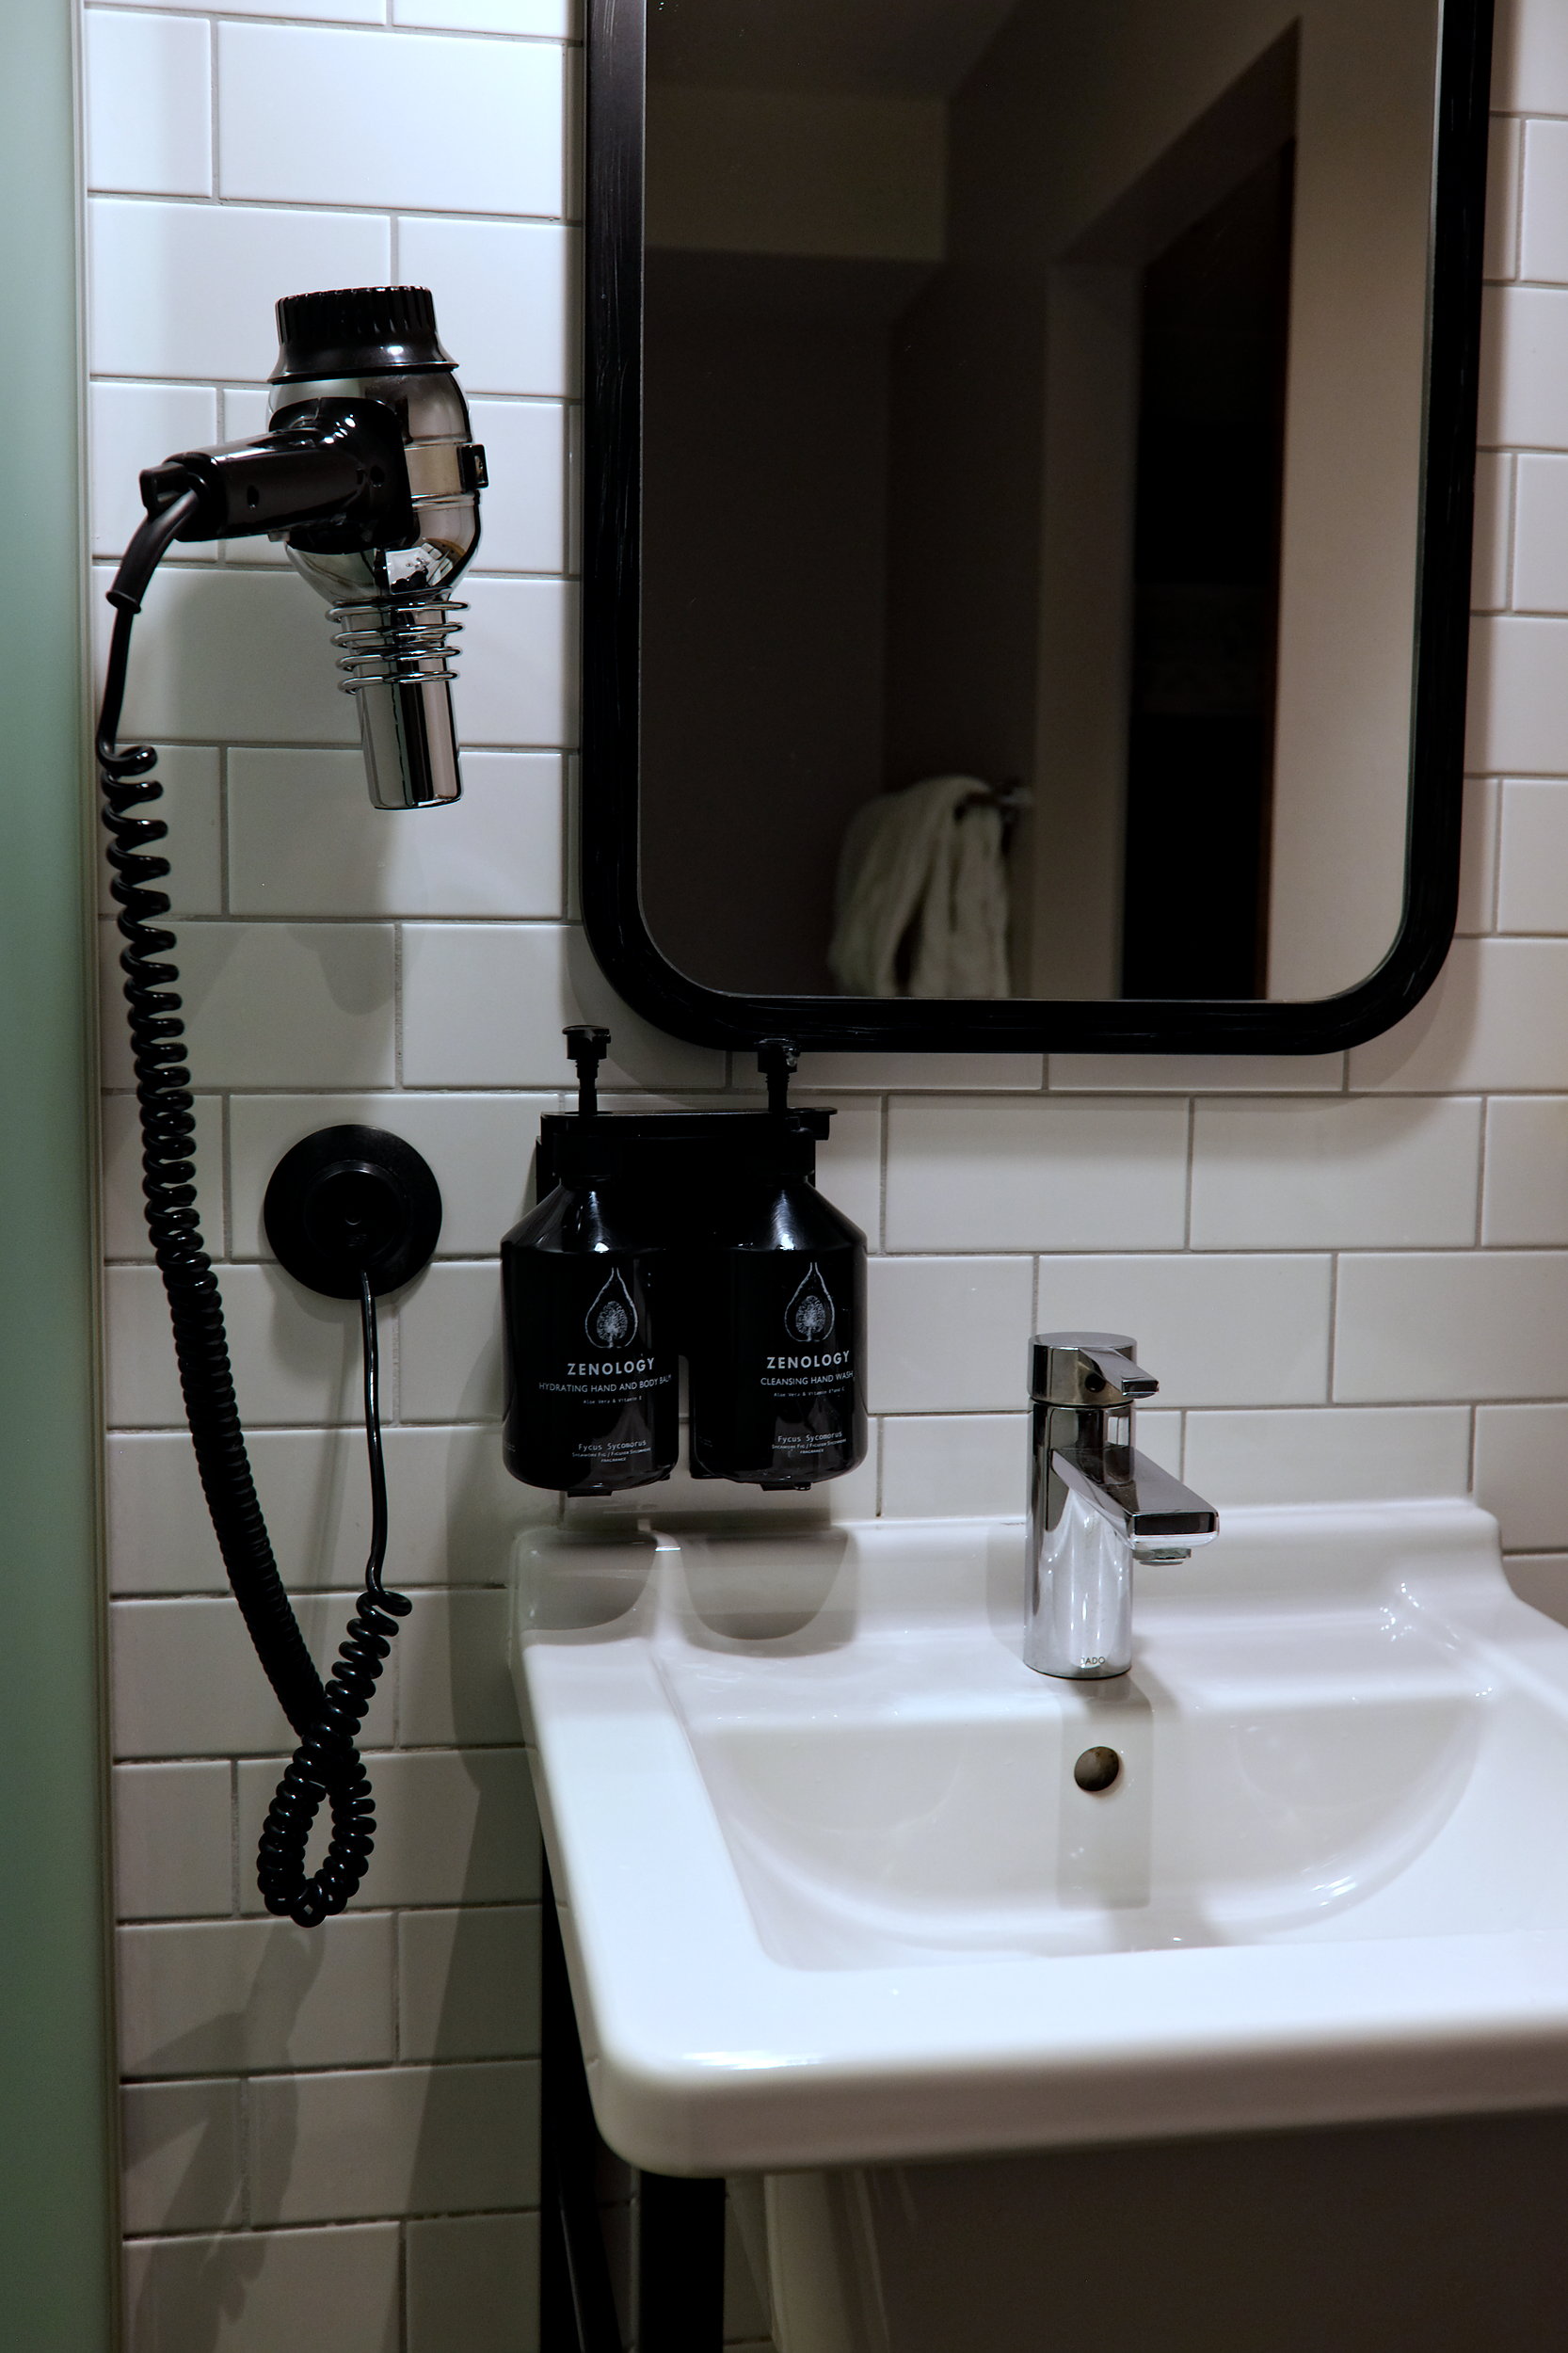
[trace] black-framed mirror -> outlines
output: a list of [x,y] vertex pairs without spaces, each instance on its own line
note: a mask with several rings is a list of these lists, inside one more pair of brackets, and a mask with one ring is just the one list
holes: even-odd
[[720,1048],[782,1035],[820,1048],[1324,1052],[1371,1037],[1411,1010],[1442,967],[1456,919],[1492,5],[1481,0],[592,0],[588,43],[582,896],[590,946],[617,991],[662,1029]]

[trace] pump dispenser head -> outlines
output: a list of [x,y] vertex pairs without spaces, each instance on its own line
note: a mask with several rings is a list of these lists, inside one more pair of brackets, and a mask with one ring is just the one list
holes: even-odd
[[578,1083],[577,1113],[580,1118],[592,1119],[598,1117],[597,1074],[608,1049],[611,1033],[606,1028],[588,1025],[569,1025],[565,1030],[568,1054],[576,1069]]

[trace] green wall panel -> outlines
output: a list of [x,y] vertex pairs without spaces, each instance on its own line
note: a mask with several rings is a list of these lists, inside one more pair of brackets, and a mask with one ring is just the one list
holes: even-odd
[[106,1987],[96,1371],[85,757],[74,29],[71,0],[0,0],[0,2340],[32,2353],[92,2353],[113,2345],[113,2159]]

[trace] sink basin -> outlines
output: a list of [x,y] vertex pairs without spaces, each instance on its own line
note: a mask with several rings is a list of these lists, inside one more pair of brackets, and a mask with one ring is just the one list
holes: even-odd
[[1041,1678],[1021,1661],[1022,1525],[886,1523],[833,1529],[639,1526],[534,1535],[519,1548],[518,1670],[595,2104],[607,2138],[632,2160],[660,2171],[739,2172],[1568,2102],[1568,1633],[1512,1595],[1493,1520],[1466,1503],[1229,1513],[1218,1541],[1187,1563],[1140,1570],[1132,1673],[1104,1685]]

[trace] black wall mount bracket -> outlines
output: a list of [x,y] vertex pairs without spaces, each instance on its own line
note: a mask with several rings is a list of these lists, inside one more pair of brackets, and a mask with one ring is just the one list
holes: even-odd
[[381,1297],[405,1286],[431,1261],[440,1233],[442,1208],[439,1185],[428,1164],[416,1148],[390,1131],[344,1123],[313,1132],[286,1152],[273,1171],[264,1201],[264,1224],[270,1247],[286,1271],[304,1286],[325,1296],[347,1300],[360,1296],[361,1273],[369,1273],[373,1293]]

